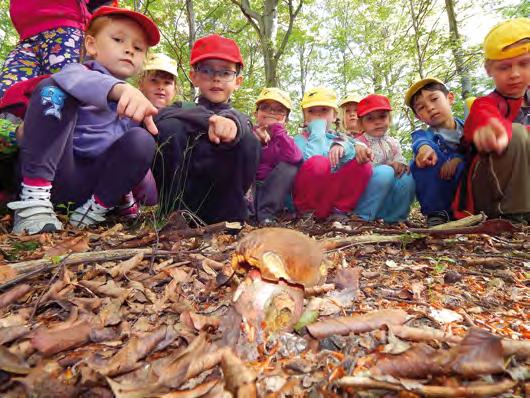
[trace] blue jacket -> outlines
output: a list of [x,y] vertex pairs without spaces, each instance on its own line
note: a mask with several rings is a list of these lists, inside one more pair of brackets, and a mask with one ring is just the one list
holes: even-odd
[[[447,156],[448,159],[456,157],[464,158],[465,156],[460,147],[462,136],[458,138],[458,143],[449,141],[442,136],[442,135],[430,126],[426,130],[422,129],[415,130],[412,134],[412,148],[415,156],[417,155],[419,148],[424,145],[427,145],[434,149],[438,149]],[[460,129],[460,131],[463,135],[463,127],[464,123],[461,119],[455,118],[457,125]]]
[[348,140],[344,140],[337,134],[330,131],[326,131],[326,121],[319,119],[311,122],[303,132],[294,137],[295,142],[302,152],[304,161],[305,161],[314,156],[320,155],[327,157],[330,149],[333,145],[341,145],[344,149],[344,156],[340,159],[339,168],[350,161],[355,158],[355,150],[354,143]]
[[103,153],[116,141],[124,135],[126,131],[138,124],[127,118],[120,118],[116,111],[118,103],[107,100],[109,93],[116,84],[126,82],[112,76],[107,69],[95,61],[88,61],[83,65],[74,63],[66,65],[61,71],[50,76],[60,88],[69,95],[75,98],[80,102],[73,138],[74,152],[83,157],[96,157]]

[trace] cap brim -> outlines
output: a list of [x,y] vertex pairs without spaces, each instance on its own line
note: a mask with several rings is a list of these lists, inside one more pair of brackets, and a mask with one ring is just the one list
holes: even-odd
[[176,70],[172,70],[170,67],[160,66],[152,65],[154,66],[148,66],[144,67],[143,71],[163,71],[168,73],[176,77],[178,76],[178,72]]
[[316,102],[312,102],[306,106],[302,105],[302,109],[305,109],[310,107],[321,106],[325,106],[335,108],[333,109],[338,110],[338,107],[336,103],[332,103],[324,101],[314,101]]
[[195,58],[194,61],[191,65],[193,65],[203,60],[208,59],[219,59],[237,64],[241,64],[241,66],[244,66],[240,59],[233,57],[230,56],[225,53],[207,53],[209,54],[204,54]]
[[96,18],[101,16],[112,15],[121,15],[125,16],[134,20],[139,24],[146,34],[147,38],[147,43],[150,47],[154,46],[158,44],[160,40],[160,33],[155,23],[148,17],[138,12],[122,8],[104,6],[97,9],[90,20],[89,24]]
[[392,111],[392,108],[388,106],[374,106],[370,108],[361,113],[358,112],[358,117],[362,117],[372,112],[377,111],[383,110],[386,111]]
[[358,104],[361,100],[363,98],[357,98],[353,99],[349,98],[351,99],[346,99],[339,102],[338,105],[339,108],[346,104],[351,103],[356,103]]
[[445,86],[445,83],[438,79],[432,78],[425,78],[413,84],[407,91],[405,95],[405,104],[410,107],[411,105],[411,100],[414,95],[423,87],[428,84],[433,83],[437,83],[441,84]]

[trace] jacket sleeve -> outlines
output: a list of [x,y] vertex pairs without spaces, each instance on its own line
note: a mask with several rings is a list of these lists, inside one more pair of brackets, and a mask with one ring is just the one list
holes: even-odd
[[435,148],[435,144],[433,140],[433,134],[428,131],[421,129],[417,129],[412,134],[412,149],[415,156],[416,156],[420,147],[424,145],[427,145],[434,149]]
[[304,161],[314,156],[318,155],[327,156],[329,149],[329,145],[328,141],[326,137],[326,121],[318,119],[311,122],[307,127],[309,134],[306,144],[302,150],[303,156]]
[[356,154],[355,146],[356,142],[354,139],[344,138],[340,138],[336,140],[335,140],[332,145],[340,145],[342,146],[344,150],[344,154],[340,160],[339,165],[339,167],[347,163],[355,158]]
[[298,146],[295,143],[292,137],[289,136],[285,128],[282,124],[278,123],[270,124],[267,129],[271,137],[271,144],[275,146],[279,155],[279,161],[288,163],[295,164],[299,163],[302,159],[302,153]]
[[91,70],[80,64],[73,63],[65,66],[60,72],[56,73],[51,76],[55,83],[68,94],[80,101],[81,103],[94,106],[100,109],[110,109],[109,104],[108,96],[113,87],[118,83],[127,84],[126,82],[109,75],[96,71]]
[[500,121],[506,130],[510,141],[512,134],[512,122],[501,115],[498,104],[493,96],[487,96],[475,99],[464,125],[464,138],[467,143],[472,143],[474,135],[478,129],[489,124],[490,119],[496,119]]

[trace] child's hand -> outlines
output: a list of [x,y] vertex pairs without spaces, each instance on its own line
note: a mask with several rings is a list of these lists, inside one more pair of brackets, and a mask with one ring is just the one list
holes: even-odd
[[409,166],[399,162],[393,161],[388,163],[388,165],[392,167],[394,170],[395,174],[397,177],[401,177],[404,173],[409,173]]
[[234,140],[237,134],[237,127],[234,121],[230,119],[218,115],[214,115],[209,118],[209,128],[208,135],[211,142],[217,144],[222,143],[228,143]]
[[435,165],[438,161],[436,151],[428,145],[422,145],[419,149],[415,159],[416,165],[419,168],[431,167]]
[[260,126],[255,129],[255,133],[259,141],[263,144],[267,144],[271,139],[270,135],[267,130],[266,127],[262,126]]
[[121,83],[114,85],[108,96],[110,100],[117,101],[117,114],[121,117],[128,117],[138,123],[143,123],[145,127],[150,133],[154,135],[158,134],[158,130],[154,123],[153,118],[158,112],[157,108],[136,88],[126,83]]
[[331,148],[328,154],[329,159],[331,164],[331,167],[334,168],[339,164],[340,160],[344,155],[344,148],[340,145],[336,144],[331,147]]
[[491,117],[489,124],[478,129],[473,136],[473,141],[476,147],[479,152],[495,152],[499,154],[503,153],[508,144],[508,136],[505,128],[499,120]]
[[356,155],[355,160],[360,164],[362,164],[373,161],[374,157],[374,155],[371,149],[363,145],[361,145],[357,144],[356,146],[355,144]]
[[456,171],[458,164],[462,162],[462,159],[458,158],[454,158],[445,162],[442,166],[440,170],[440,177],[444,180],[448,180],[452,179],[456,172]]

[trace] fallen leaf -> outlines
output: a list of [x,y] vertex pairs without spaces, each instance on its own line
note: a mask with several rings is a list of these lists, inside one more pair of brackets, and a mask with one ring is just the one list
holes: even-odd
[[7,265],[0,265],[0,283],[5,283],[10,280],[14,279],[17,275],[17,271],[13,268]]
[[10,289],[4,293],[0,295],[0,309],[9,305],[17,301],[24,296],[33,289],[29,284],[20,284]]
[[144,257],[144,253],[140,252],[130,259],[122,262],[117,265],[109,270],[108,269],[108,273],[114,278],[122,277],[126,275],[130,271],[140,265]]
[[225,380],[226,389],[233,393],[235,396],[240,397],[252,398],[257,396],[256,385],[255,386],[256,374],[251,369],[246,367],[242,362],[231,350],[227,350],[223,356],[221,364]]
[[31,368],[23,359],[12,353],[4,346],[0,346],[0,369],[6,372],[18,374],[27,374],[30,372]]
[[79,253],[88,251],[90,249],[89,244],[89,240],[87,236],[82,235],[65,240],[60,243],[59,244],[48,249],[44,252],[44,256],[49,257],[60,256],[69,253]]
[[338,270],[334,279],[334,283],[338,289],[346,289],[359,290],[359,281],[362,269],[359,267],[355,267],[353,268],[346,268]]
[[454,311],[444,308],[440,309],[430,308],[429,315],[437,321],[443,324],[454,322],[461,322],[463,319],[462,315],[459,314]]
[[19,325],[17,326],[13,326],[0,328],[0,345],[10,342],[26,335],[30,331],[30,327],[27,325]]
[[90,340],[90,332],[92,328],[89,323],[85,321],[82,321],[70,327],[62,329],[50,329],[43,327],[37,329],[33,335],[31,341],[33,347],[39,351],[45,356],[49,356],[59,352],[78,347],[84,344]]
[[407,319],[407,313],[399,309],[384,309],[386,310],[375,311],[361,315],[346,317],[341,317],[333,319],[329,319],[311,324],[307,326],[308,332],[315,338],[320,339],[328,336],[337,335],[346,335],[350,333],[361,333],[370,331],[381,328],[384,325],[403,324]]

